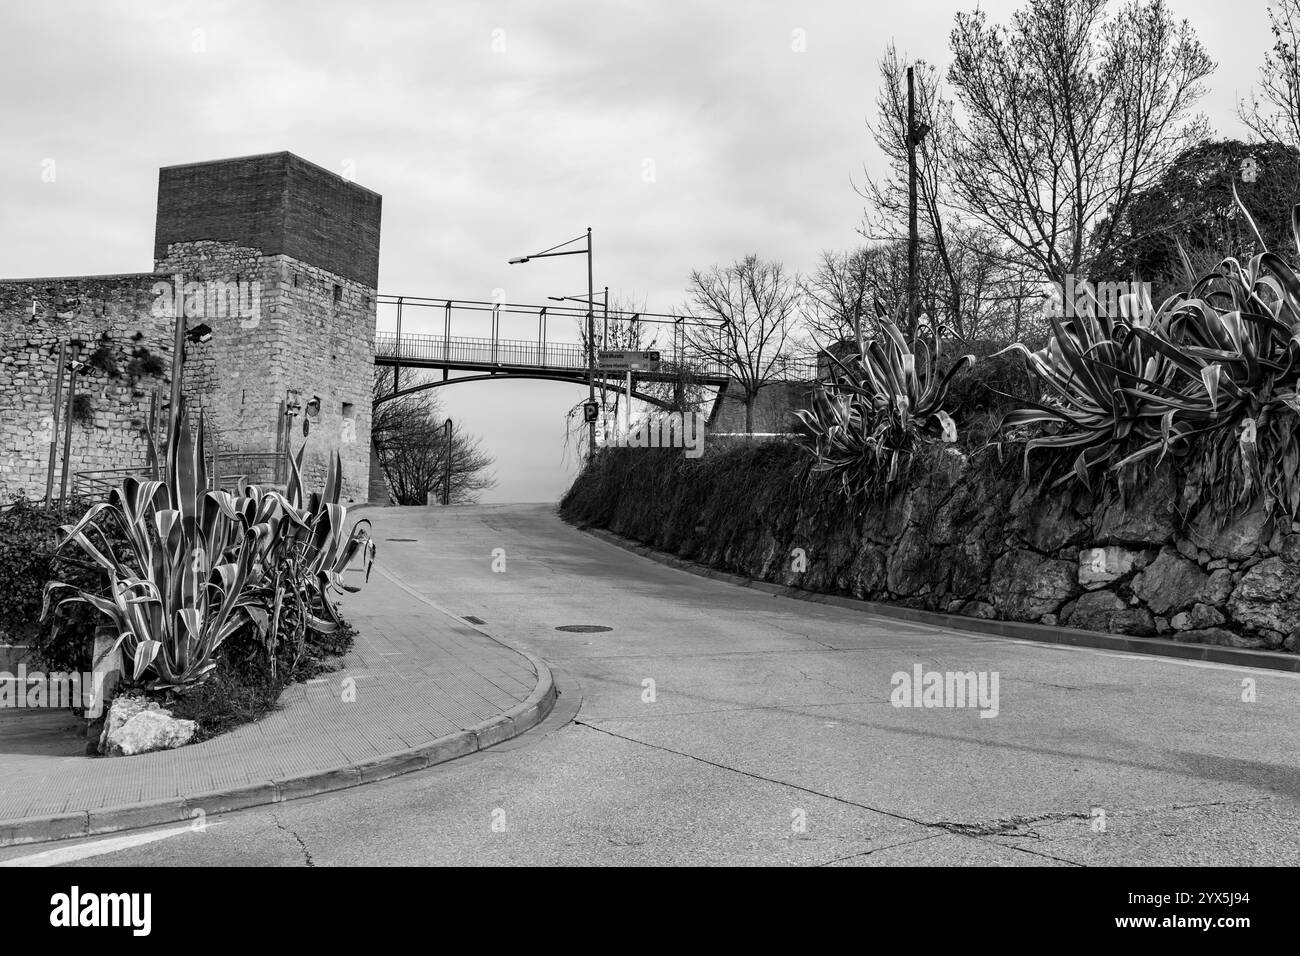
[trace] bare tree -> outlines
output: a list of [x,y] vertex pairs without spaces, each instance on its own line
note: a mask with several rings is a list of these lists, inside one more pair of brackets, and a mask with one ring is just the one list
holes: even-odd
[[918,146],[917,179],[919,259],[918,296],[930,328],[945,336],[965,341],[998,336],[1008,315],[999,290],[1004,277],[1021,268],[1002,237],[964,214],[954,187],[955,148],[959,138],[952,102],[945,96],[936,68],[922,60],[911,61],[890,43],[878,64],[881,82],[876,101],[876,122],[869,128],[888,165],[884,175],[868,178],[859,192],[869,203],[860,232],[889,251],[874,264],[893,266],[896,252],[902,250],[901,270],[891,269],[886,281],[877,283],[876,295],[884,309],[892,314],[903,314],[895,299],[906,294],[906,246],[909,202],[907,129],[908,108],[907,69],[913,67],[917,128],[922,134]]
[[753,434],[753,404],[761,389],[788,366],[796,343],[793,336],[801,297],[798,277],[787,274],[780,262],[761,260],[754,253],[725,267],[715,266],[706,272],[692,271],[687,289],[692,312],[702,317],[720,320],[718,325],[695,325],[683,331],[690,348],[704,360],[723,367],[740,388],[746,411],[746,432]]
[[[428,390],[391,398],[393,368],[377,367],[374,383],[374,403],[372,419],[372,442],[394,499],[400,505],[421,505],[427,502],[431,493],[441,498],[447,485],[447,463],[450,454],[450,502],[460,504],[476,502],[482,492],[495,487],[495,481],[489,470],[495,459],[481,449],[479,437],[453,427],[450,453],[447,448],[444,416],[438,400]],[[403,378],[408,388],[420,382]]]
[[1070,273],[1086,274],[1091,255],[1114,239],[1102,220],[1116,223],[1136,192],[1149,185],[1182,149],[1207,135],[1204,119],[1190,114],[1214,65],[1187,21],[1175,21],[1163,0],[1134,0],[1108,20],[1105,15],[1106,0],[1029,0],[1007,27],[991,24],[983,11],[958,15],[950,39],[953,60],[947,76],[962,109],[952,156],[955,199],[968,214],[1008,241],[1016,256],[1055,282]]
[[875,301],[879,298],[879,292],[872,280],[878,254],[875,248],[863,247],[847,252],[823,251],[817,268],[801,282],[805,305],[804,322],[811,336],[808,348],[814,352],[840,341],[870,337],[874,330]]
[[1259,80],[1249,99],[1239,102],[1238,114],[1243,123],[1262,141],[1300,147],[1300,0],[1279,0],[1269,8],[1270,29],[1274,39],[1273,47],[1265,56]]

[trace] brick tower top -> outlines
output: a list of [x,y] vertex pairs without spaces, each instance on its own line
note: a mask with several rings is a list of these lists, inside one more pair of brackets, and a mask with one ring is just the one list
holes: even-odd
[[165,260],[169,244],[213,239],[259,249],[265,255],[284,255],[373,287],[377,287],[382,196],[288,152],[275,153],[165,167],[160,170],[154,260]]

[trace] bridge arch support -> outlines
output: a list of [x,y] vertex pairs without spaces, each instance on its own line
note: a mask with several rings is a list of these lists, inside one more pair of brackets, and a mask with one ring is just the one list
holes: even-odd
[[[550,374],[543,372],[510,372],[489,373],[434,380],[405,388],[381,396],[375,401],[378,405],[388,401],[420,392],[455,384],[480,381],[531,380],[552,381],[586,387],[586,378],[560,373]],[[631,396],[636,399],[663,409],[669,409],[671,404],[662,399],[642,392],[633,387]],[[604,390],[623,394],[627,392],[625,382],[605,382]]]

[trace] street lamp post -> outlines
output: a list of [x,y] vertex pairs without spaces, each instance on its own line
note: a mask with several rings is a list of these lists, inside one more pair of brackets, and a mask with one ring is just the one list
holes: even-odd
[[444,428],[444,443],[447,448],[444,473],[443,506],[450,506],[451,486],[453,439],[453,428],[452,419],[446,418]]
[[[562,247],[576,242],[583,237],[578,237],[538,253],[510,259],[509,264],[524,264],[535,258],[580,254],[585,254],[588,260],[587,267],[588,280],[587,309],[587,377],[589,393],[588,403],[595,403],[595,361],[594,338],[594,292],[592,242],[592,228],[588,226],[585,233],[586,249],[558,251]],[[589,434],[588,461],[594,456],[595,446],[595,421],[588,422]]]
[[56,378],[54,398],[52,409],[52,419],[51,436],[45,488],[45,507],[48,511],[52,505],[54,476],[58,449],[63,382],[68,344],[61,341],[56,369]]
[[184,354],[186,331],[184,293],[184,280],[182,275],[178,274],[174,276],[173,298],[175,313],[173,335],[173,349],[169,404],[169,424],[176,420],[181,394],[181,379]]
[[60,504],[66,506],[69,481],[70,456],[73,410],[75,406],[77,374],[88,366],[77,358],[77,343],[73,340],[70,344],[70,360],[67,365],[68,376],[68,390],[64,426],[64,443],[62,461],[62,472],[60,480]]

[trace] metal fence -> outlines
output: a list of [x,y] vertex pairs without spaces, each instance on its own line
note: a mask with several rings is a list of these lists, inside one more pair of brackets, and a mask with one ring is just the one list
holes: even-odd
[[[495,366],[550,369],[566,371],[586,371],[587,357],[584,347],[577,343],[444,336],[380,331],[376,333],[375,350],[377,359],[394,360],[415,365],[457,367]],[[664,360],[663,369],[684,367],[689,375],[705,378],[726,379],[730,371],[725,365],[687,353],[680,357],[680,364],[671,358]],[[790,360],[774,371],[774,381],[813,381],[817,376],[816,360]]]
[[[209,487],[213,487],[213,478],[224,489],[233,490],[241,479],[250,484],[282,485],[287,482],[288,466],[285,455],[277,453],[222,452],[217,455],[214,463],[212,456],[207,456],[206,461],[209,477]],[[162,478],[161,465],[156,475],[145,463],[129,467],[78,471],[71,475],[71,494],[80,497],[104,498],[129,475],[142,479]]]

